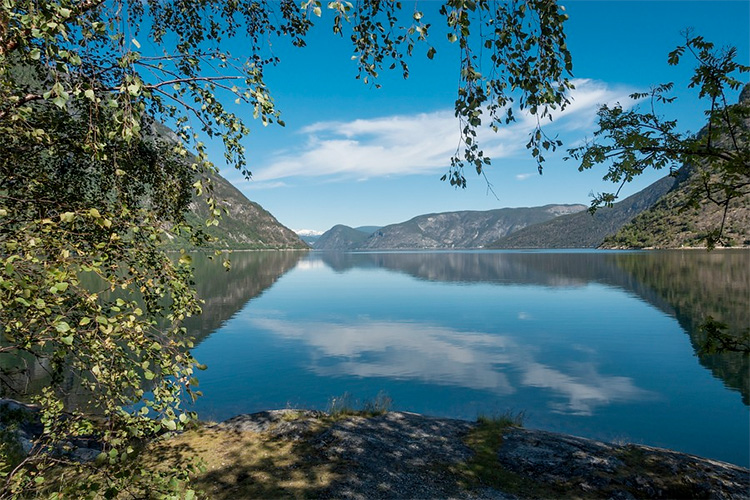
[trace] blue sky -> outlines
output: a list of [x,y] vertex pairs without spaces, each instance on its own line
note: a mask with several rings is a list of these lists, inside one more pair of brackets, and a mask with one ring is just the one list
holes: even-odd
[[[410,62],[410,78],[403,80],[399,72],[384,72],[378,82],[383,86],[379,90],[355,79],[356,69],[348,39],[332,36],[327,26],[326,13],[309,35],[307,48],[295,48],[281,40],[274,43],[273,52],[282,59],[279,65],[267,69],[266,80],[287,127],[265,126],[251,119],[251,110],[235,110],[245,116],[252,133],[244,140],[253,180],[244,180],[239,173],[218,163],[222,173],[250,199],[259,203],[291,229],[327,230],[334,225],[384,225],[404,221],[420,214],[460,210],[479,210],[560,203],[588,203],[592,192],[611,191],[614,187],[601,180],[605,167],[580,174],[574,161],[562,161],[563,154],[549,155],[543,175],[539,175],[529,152],[525,148],[531,122],[524,120],[482,137],[484,148],[494,160],[486,175],[497,197],[488,192],[486,180],[466,171],[469,187],[461,191],[438,179],[445,173],[458,140],[458,124],[452,112],[458,81],[457,49],[445,40],[442,18],[436,13],[439,2],[421,1],[416,4],[433,26],[430,41],[438,51],[433,60],[426,59],[427,46],[418,46]],[[679,119],[682,130],[697,131],[701,126],[703,104],[686,87],[693,65],[667,66],[667,54],[684,41],[680,33],[688,26],[718,46],[737,46],[741,63],[750,64],[750,1],[574,1],[561,2],[570,18],[566,25],[577,87],[572,105],[547,128],[550,135],[558,134],[567,146],[574,145],[595,131],[595,113],[599,104],[619,102],[629,106],[628,93],[647,90],[653,85],[674,80],[678,98],[669,113]],[[636,192],[662,176],[664,172],[650,172],[623,189],[623,197]],[[219,162],[222,157],[220,143],[211,144],[212,157]]]

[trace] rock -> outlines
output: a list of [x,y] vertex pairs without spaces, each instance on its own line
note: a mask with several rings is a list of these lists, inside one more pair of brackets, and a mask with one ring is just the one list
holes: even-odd
[[[5,431],[3,438],[15,441],[20,452],[27,457],[32,451],[36,442],[42,434],[44,428],[39,419],[39,406],[22,403],[11,399],[0,399],[0,430]],[[83,437],[77,437],[58,446],[54,453],[59,456],[65,456],[80,462],[92,460],[101,453],[101,445],[97,440]]]
[[557,496],[629,500],[637,498],[690,498],[745,499],[750,491],[750,470],[738,466],[667,450],[632,444],[620,445],[539,430],[510,427],[503,431],[501,445],[497,452],[497,466],[532,489],[514,489],[515,495],[503,490],[502,485],[475,485],[468,490],[459,467],[472,458],[473,452],[463,440],[479,424],[467,421],[428,417],[406,412],[392,412],[373,417],[356,416],[333,420],[321,412],[280,410],[235,417],[213,427],[226,430],[266,433],[272,439],[300,439],[312,455],[307,459],[334,465],[335,480],[316,496],[324,498],[360,499],[397,498],[511,499],[528,496]]
[[249,414],[238,415],[211,427],[216,429],[240,432],[270,433],[273,437],[284,438],[292,440],[300,440],[304,436],[312,431],[315,427],[320,425],[320,418],[326,414],[322,412],[310,410],[287,410],[272,410]]

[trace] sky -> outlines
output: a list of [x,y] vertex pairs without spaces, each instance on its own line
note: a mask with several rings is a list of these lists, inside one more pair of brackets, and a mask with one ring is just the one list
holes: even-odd
[[[418,46],[409,62],[411,75],[405,81],[397,71],[381,73],[379,90],[354,78],[357,71],[348,39],[331,35],[326,13],[311,32],[305,48],[296,48],[279,39],[271,49],[282,61],[266,70],[266,80],[286,127],[260,125],[249,109],[237,109],[252,131],[245,139],[251,181],[221,163],[222,151],[220,142],[211,143],[209,151],[224,177],[290,229],[324,231],[339,223],[351,226],[381,226],[405,221],[420,214],[464,210],[485,210],[562,203],[589,203],[592,193],[616,191],[616,187],[602,180],[606,166],[579,173],[575,161],[563,161],[564,152],[548,155],[542,176],[525,145],[533,123],[527,119],[480,136],[484,150],[494,159],[483,178],[467,170],[468,189],[457,189],[438,179],[446,172],[459,138],[459,125],[452,112],[458,84],[459,59],[456,47],[447,42],[437,2],[423,0],[415,3],[432,25],[430,41],[438,51],[431,61],[426,56],[428,45]],[[742,64],[750,64],[750,0],[720,1],[597,1],[571,0],[560,2],[570,17],[565,26],[573,62],[574,91],[572,104],[545,129],[550,136],[558,135],[568,148],[579,144],[595,132],[598,105],[618,102],[627,107],[635,105],[627,95],[666,82],[675,82],[676,101],[668,110],[670,117],[678,118],[680,130],[696,132],[701,128],[705,105],[687,85],[694,66],[688,59],[677,67],[667,65],[667,54],[685,40],[680,33],[688,27],[720,47],[736,46]],[[650,171],[622,189],[621,198],[635,193],[667,173]],[[231,51],[239,56],[240,44]]]

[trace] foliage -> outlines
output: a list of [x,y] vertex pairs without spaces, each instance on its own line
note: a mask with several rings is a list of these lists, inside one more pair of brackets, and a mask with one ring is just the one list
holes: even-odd
[[750,327],[746,328],[742,331],[735,334],[728,333],[729,326],[725,323],[715,320],[712,316],[708,316],[700,326],[700,330],[705,336],[700,347],[699,354],[711,354],[727,352],[738,352],[747,354],[750,353]]
[[619,104],[613,106],[603,105],[599,111],[599,128],[594,134],[594,140],[582,146],[569,150],[569,157],[580,161],[579,170],[589,169],[599,164],[608,164],[608,170],[603,179],[621,184],[617,192],[599,194],[592,201],[591,211],[601,206],[611,206],[623,185],[650,168],[657,169],[668,167],[673,176],[679,166],[686,165],[699,171],[699,180],[691,193],[685,208],[695,208],[707,200],[723,208],[721,223],[706,235],[709,248],[724,243],[722,237],[727,214],[733,201],[750,193],[750,129],[747,124],[750,117],[750,106],[747,101],[731,106],[727,103],[727,92],[741,88],[740,74],[749,72],[750,68],[735,61],[736,51],[734,47],[721,50],[688,30],[685,34],[686,42],[669,54],[668,64],[677,65],[686,53],[692,55],[697,65],[688,87],[697,88],[699,98],[707,100],[709,104],[705,112],[708,124],[699,134],[692,135],[678,132],[676,120],[665,119],[657,111],[657,107],[667,105],[676,99],[667,95],[675,86],[671,83],[658,85],[649,92],[631,94],[632,99],[648,99],[648,110],[644,112],[638,109],[626,110]]
[[[225,104],[230,100],[246,104],[262,124],[283,124],[264,80],[264,68],[277,62],[270,45],[282,37],[299,47],[323,8],[321,1],[294,2],[179,0],[3,0],[0,4],[0,325],[3,330],[0,357],[2,393],[38,403],[43,431],[27,457],[0,454],[1,496],[25,496],[44,486],[46,495],[113,497],[120,492],[191,495],[180,482],[186,474],[147,471],[130,459],[142,441],[163,432],[179,429],[194,416],[180,408],[183,398],[196,395],[191,344],[179,322],[200,310],[192,287],[189,255],[171,259],[162,246],[167,231],[205,242],[207,236],[184,216],[194,194],[202,196],[209,208],[209,226],[221,213],[208,178],[214,170],[201,138],[223,140],[227,162],[249,176],[240,139],[250,130]],[[446,178],[454,185],[464,186],[463,165],[471,165],[480,173],[488,162],[475,139],[486,109],[492,129],[514,120],[511,103],[541,119],[567,104],[571,63],[562,28],[566,16],[554,1],[447,0],[442,10],[449,40],[459,44],[461,59],[456,115],[461,123],[461,140]],[[402,27],[401,2],[368,0],[354,6],[346,1],[330,1],[334,34],[349,32],[360,79],[369,84],[387,64],[408,76],[407,58],[419,43],[425,43],[430,26],[416,9]],[[71,463],[67,443],[80,436],[98,441],[103,451],[95,464]],[[560,144],[544,135],[539,123],[528,144],[541,169],[542,151]],[[45,370],[45,389],[39,393],[28,391],[34,367]],[[240,59],[226,51],[227,39],[243,38],[247,52]],[[159,122],[168,123],[176,133],[166,134]],[[432,58],[437,50],[428,46],[427,57]]]

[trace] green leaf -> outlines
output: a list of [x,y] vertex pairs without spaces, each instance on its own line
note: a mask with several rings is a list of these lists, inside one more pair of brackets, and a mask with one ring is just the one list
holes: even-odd
[[69,324],[65,321],[61,321],[55,324],[55,329],[60,333],[64,333],[68,332],[71,328]]
[[59,95],[54,98],[52,102],[59,108],[61,109],[65,108],[68,99],[61,95]]

